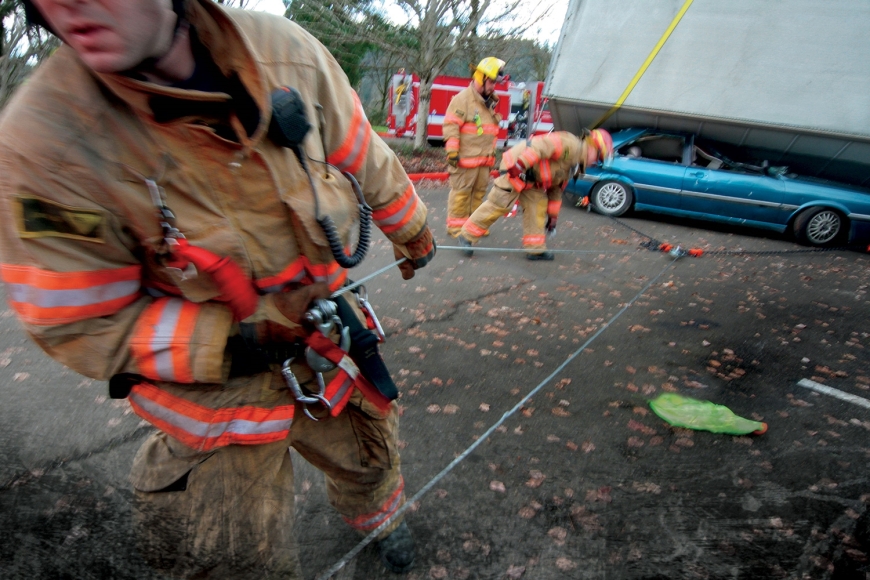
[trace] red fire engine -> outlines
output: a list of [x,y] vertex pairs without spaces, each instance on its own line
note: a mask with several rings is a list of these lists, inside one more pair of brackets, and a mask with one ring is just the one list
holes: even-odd
[[[496,93],[500,99],[497,110],[503,119],[498,136],[503,145],[508,145],[511,141],[549,132],[553,128],[552,119],[546,107],[546,100],[543,96],[543,82],[515,83],[509,81],[496,85]],[[390,94],[388,122],[390,133],[398,137],[415,135],[418,114],[419,92],[419,77],[401,71],[394,75],[390,87]],[[444,76],[435,77],[432,87],[428,119],[427,140],[434,145],[443,143],[442,125],[445,113],[452,97],[471,83],[471,78]]]

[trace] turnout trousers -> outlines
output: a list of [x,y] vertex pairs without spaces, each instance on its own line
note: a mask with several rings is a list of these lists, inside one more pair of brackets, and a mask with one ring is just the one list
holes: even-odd
[[[149,437],[136,455],[131,475],[134,488],[133,522],[140,551],[149,564],[166,575],[184,578],[301,579],[294,527],[294,479],[290,447],[325,474],[328,499],[349,525],[365,535],[393,514],[405,501],[397,447],[398,412],[395,401],[385,414],[355,391],[346,408],[336,417],[326,417],[316,422],[306,417],[297,402],[289,435],[284,440],[258,445],[230,445],[202,454],[160,431]],[[279,371],[236,379],[231,389],[222,388],[222,405],[263,404],[286,404],[289,396]],[[400,517],[382,532],[379,539],[388,535],[402,522]]]
[[546,229],[548,197],[544,190],[539,188],[531,188],[518,192],[507,185],[508,189],[503,188],[499,178],[489,192],[484,202],[473,213],[462,228],[460,234],[473,243],[477,242],[489,229],[491,225],[513,208],[514,203],[519,202],[523,212],[523,248],[528,250],[532,253],[539,253],[546,250]]
[[491,167],[487,166],[473,168],[449,167],[450,190],[448,197],[447,231],[450,236],[456,237],[468,219],[481,204],[486,194],[486,190],[490,177]]

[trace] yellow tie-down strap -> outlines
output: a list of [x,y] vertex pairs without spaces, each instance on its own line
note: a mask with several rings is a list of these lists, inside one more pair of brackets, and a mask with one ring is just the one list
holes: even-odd
[[614,113],[619,109],[657,55],[694,0],[686,0],[683,5],[644,62],[617,101],[591,128],[598,128]]

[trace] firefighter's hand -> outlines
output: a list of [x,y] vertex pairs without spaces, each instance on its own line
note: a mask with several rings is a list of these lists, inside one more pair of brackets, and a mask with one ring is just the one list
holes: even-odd
[[396,259],[407,258],[399,266],[403,279],[408,280],[414,277],[414,271],[425,266],[434,258],[437,248],[429,226],[425,224],[420,233],[411,240],[403,245],[394,244],[394,255]]
[[507,171],[511,178],[516,178],[522,175],[526,172],[526,167],[522,160],[517,160],[515,164],[507,169]]
[[446,158],[447,163],[452,167],[458,167],[459,155],[458,151],[448,151]]
[[546,229],[547,233],[553,233],[556,229],[557,224],[558,216],[548,216],[547,220]]
[[330,291],[328,285],[322,281],[287,292],[275,293],[261,297],[255,314],[240,323],[240,332],[248,345],[265,345],[281,342],[292,342],[304,337],[308,334],[302,325],[303,316],[315,299],[330,297]]

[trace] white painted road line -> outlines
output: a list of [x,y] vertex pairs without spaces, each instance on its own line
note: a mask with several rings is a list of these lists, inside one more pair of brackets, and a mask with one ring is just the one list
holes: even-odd
[[850,394],[828,386],[806,379],[801,379],[797,384],[799,386],[814,390],[857,405],[870,409],[870,400]]

